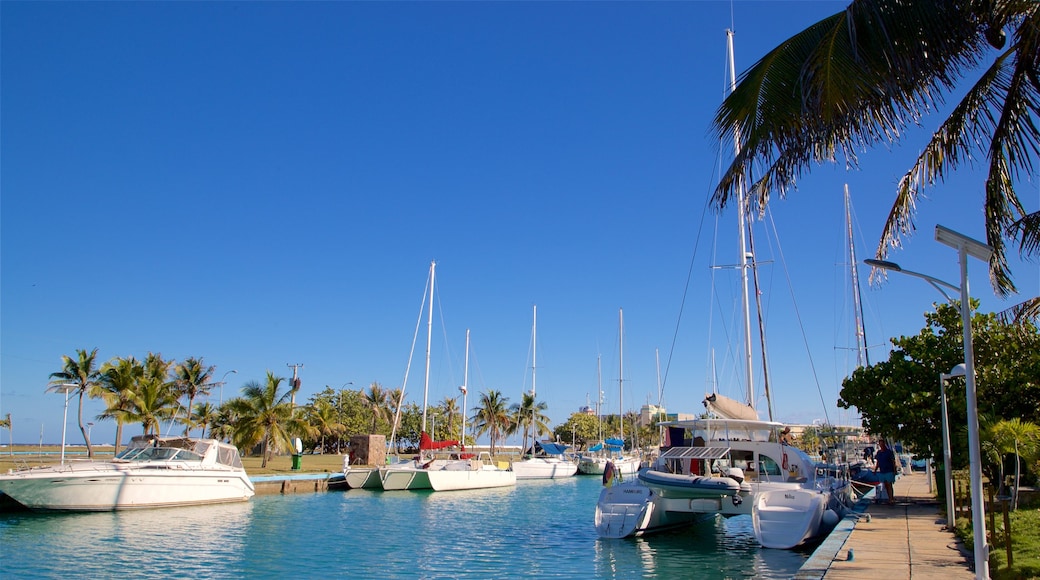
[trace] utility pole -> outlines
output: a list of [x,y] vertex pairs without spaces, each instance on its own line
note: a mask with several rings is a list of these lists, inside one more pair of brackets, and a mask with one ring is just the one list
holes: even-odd
[[287,363],[287,367],[291,367],[293,370],[293,376],[290,383],[291,393],[291,408],[295,409],[295,397],[301,386],[301,382],[298,376],[298,369],[304,366],[302,363]]

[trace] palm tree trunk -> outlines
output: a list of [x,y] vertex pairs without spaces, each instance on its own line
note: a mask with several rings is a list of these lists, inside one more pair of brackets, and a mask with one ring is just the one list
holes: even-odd
[[92,459],[94,458],[92,446],[86,429],[83,420],[83,413],[84,391],[82,388],[79,394],[78,417],[79,426],[87,448],[88,454],[88,459]]
[[114,446],[113,456],[114,455],[118,454],[120,450],[121,440],[123,425],[122,421],[117,419],[117,428]]

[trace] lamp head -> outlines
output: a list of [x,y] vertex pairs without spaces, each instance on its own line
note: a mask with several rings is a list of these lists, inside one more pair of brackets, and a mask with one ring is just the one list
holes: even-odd
[[872,267],[884,270],[890,270],[898,272],[903,271],[899,264],[890,261],[871,259],[865,259],[864,263]]

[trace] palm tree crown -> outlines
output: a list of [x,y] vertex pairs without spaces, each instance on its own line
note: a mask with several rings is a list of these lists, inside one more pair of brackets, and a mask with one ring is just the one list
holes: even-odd
[[[713,122],[719,136],[733,138],[743,146],[715,190],[714,201],[721,208],[740,188],[749,191],[761,210],[774,190],[783,196],[810,164],[833,160],[839,152],[855,167],[857,150],[898,140],[903,132],[932,110],[971,72],[981,71],[901,181],[876,253],[881,259],[913,229],[913,210],[921,189],[943,179],[980,150],[987,158],[985,189],[986,241],[994,250],[990,263],[990,278],[996,292],[1004,297],[1016,290],[1007,267],[1004,239],[1016,237],[1024,254],[1040,251],[1040,213],[1027,214],[1017,195],[1014,184],[1021,174],[1030,174],[1040,151],[1040,4],[1034,0],[853,0],[846,10],[818,22],[772,50],[742,75],[738,86],[722,104]],[[760,176],[753,171],[760,163],[765,168]]]

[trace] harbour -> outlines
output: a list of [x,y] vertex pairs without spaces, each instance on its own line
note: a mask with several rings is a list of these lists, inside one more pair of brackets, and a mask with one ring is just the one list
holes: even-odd
[[121,512],[71,514],[23,512],[0,513],[0,553],[4,574],[14,577],[51,577],[61,575],[110,575],[115,568],[128,577],[219,577],[349,574],[353,576],[486,578],[518,576],[603,578],[685,576],[695,569],[697,578],[863,578],[876,575],[971,577],[968,558],[951,532],[944,530],[924,473],[909,473],[896,482],[896,506],[873,505],[868,498],[860,503],[861,512],[848,515],[821,543],[798,550],[770,550],[757,545],[749,517],[718,518],[677,531],[626,539],[599,539],[591,522],[601,478],[580,476],[559,480],[532,480],[507,488],[441,493],[425,491],[326,491],[334,473],[298,473],[252,477],[257,493],[249,502]]

